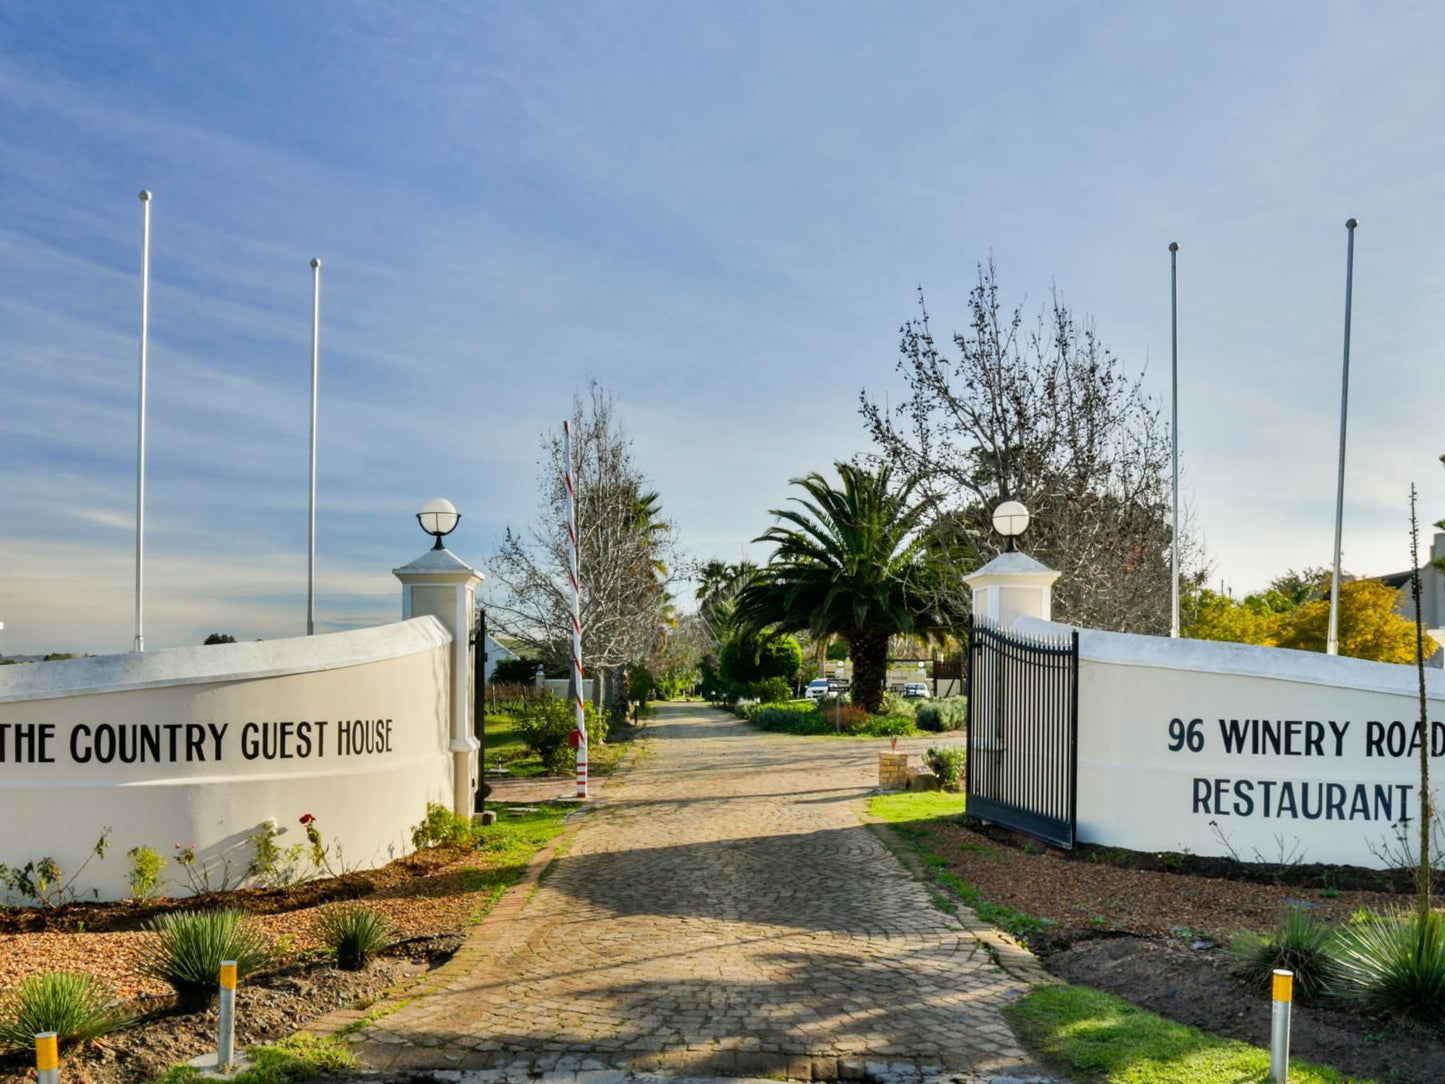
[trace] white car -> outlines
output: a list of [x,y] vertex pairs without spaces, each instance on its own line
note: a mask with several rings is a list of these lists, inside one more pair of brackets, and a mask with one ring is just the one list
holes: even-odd
[[812,700],[820,699],[831,694],[830,682],[825,679],[815,679],[808,684],[804,692],[806,698]]
[[906,683],[902,695],[905,698],[932,698],[928,686],[925,682]]

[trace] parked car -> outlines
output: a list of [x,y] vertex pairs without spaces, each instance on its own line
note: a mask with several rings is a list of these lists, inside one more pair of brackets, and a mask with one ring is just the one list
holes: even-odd
[[913,682],[905,684],[902,695],[905,699],[912,698],[930,698],[931,696],[927,683],[923,682]]
[[815,700],[830,695],[832,690],[830,681],[826,679],[816,679],[809,682],[804,692],[806,699]]

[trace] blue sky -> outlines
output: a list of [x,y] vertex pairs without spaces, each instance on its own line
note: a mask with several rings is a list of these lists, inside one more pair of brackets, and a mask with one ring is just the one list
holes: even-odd
[[504,526],[534,516],[538,437],[590,376],[614,392],[643,463],[693,555],[736,559],[787,495],[788,478],[868,448],[855,408],[860,387],[893,394],[897,331],[924,285],[937,329],[954,326],[978,261],[994,254],[1006,294],[1038,303],[1054,283],[1161,398],[1168,393],[1168,241],[1181,242],[1181,426],[1187,498],[1223,582],[1246,591],[1286,568],[1330,559],[1347,216],[1359,217],[1344,564],[1362,574],[1405,568],[1406,491],[1417,481],[1426,522],[1445,515],[1440,345],[1445,339],[1441,102],[1445,14],[1429,5],[885,4],[37,4],[0,0],[0,588],[0,652],[127,650],[131,636],[141,187],[154,190],[146,644],[192,644],[214,629],[269,638],[304,632],[311,256],[324,260],[317,620],[327,630],[394,618],[400,595],[389,571],[426,547],[411,515],[430,496],[448,495],[465,515],[451,548],[483,569]]

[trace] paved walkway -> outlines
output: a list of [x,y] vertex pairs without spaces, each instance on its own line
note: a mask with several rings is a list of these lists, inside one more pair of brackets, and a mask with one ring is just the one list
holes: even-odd
[[666,704],[648,730],[648,752],[608,786],[600,808],[587,815],[535,888],[514,894],[507,921],[493,922],[436,975],[435,990],[353,1035],[356,1051],[372,1070],[463,1069],[484,1080],[577,1074],[582,1084],[616,1084],[627,1074],[783,1076],[805,1080],[1016,1079],[1037,1074],[999,1014],[1002,1006],[1028,986],[995,965],[979,936],[932,905],[928,893],[860,820],[861,799],[876,780],[877,742],[843,742],[763,734],[706,708]]

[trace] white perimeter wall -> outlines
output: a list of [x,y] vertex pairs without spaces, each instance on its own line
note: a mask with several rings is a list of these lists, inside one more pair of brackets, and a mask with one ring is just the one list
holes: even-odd
[[[348,867],[372,868],[410,850],[409,829],[423,818],[428,801],[451,805],[452,757],[449,751],[451,636],[435,618],[425,617],[388,626],[302,638],[161,650],[0,668],[0,861],[13,867],[49,855],[68,873],[79,867],[105,825],[113,828],[109,857],[91,863],[78,885],[110,899],[126,896],[127,849],[146,844],[170,859],[176,845],[195,845],[202,861],[244,871],[253,854],[249,839],[269,817],[284,831],[277,845],[305,842],[299,817],[312,813],[327,845],[339,840]],[[164,894],[185,895],[184,879],[170,864]]]
[[[1392,839],[1401,816],[1418,832],[1418,745],[1412,744],[1419,714],[1416,668],[1276,648],[1080,630],[1078,832],[1081,841],[1145,851],[1187,851],[1204,856],[1229,853],[1209,825],[1213,820],[1242,859],[1276,861],[1297,845],[1304,861],[1382,866],[1369,847]],[[1432,737],[1431,780],[1437,805],[1445,793],[1445,674],[1426,669]],[[1027,635],[1068,635],[1068,626],[1021,617],[1011,628]]]

